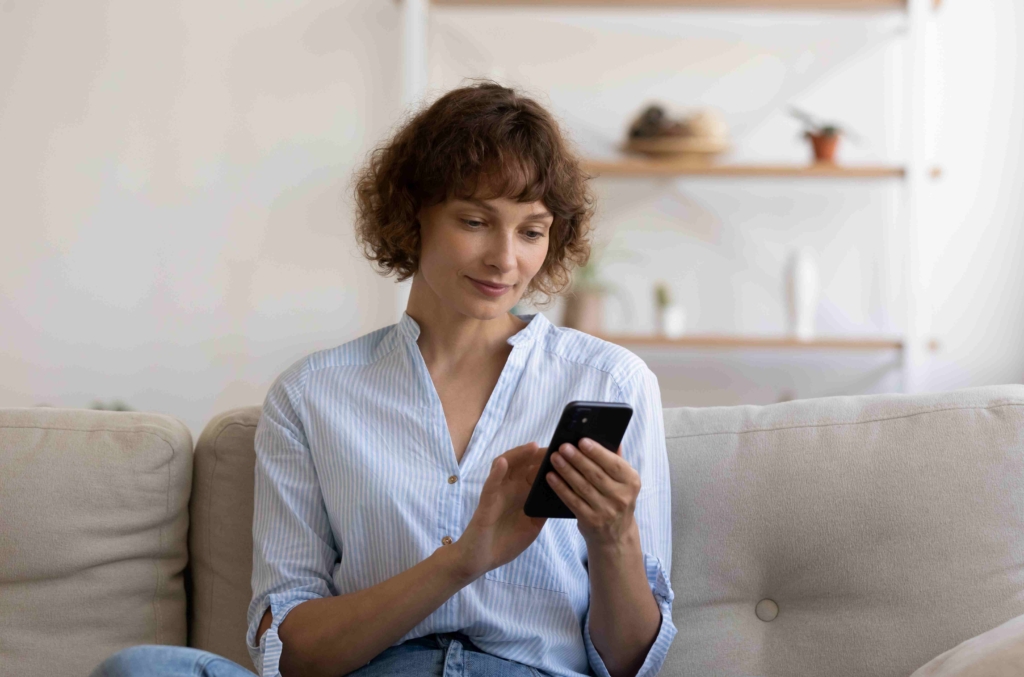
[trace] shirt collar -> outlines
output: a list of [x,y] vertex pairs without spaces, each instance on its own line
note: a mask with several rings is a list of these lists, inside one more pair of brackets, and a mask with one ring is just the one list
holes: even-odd
[[418,323],[405,312],[403,311],[400,321],[398,323],[398,329],[401,335],[410,341],[416,341],[420,333],[420,328]]
[[539,337],[544,333],[550,323],[548,319],[541,313],[536,313],[527,315],[516,315],[521,319],[529,323],[522,329],[507,340],[508,344],[515,346],[521,344],[525,345]]
[[[525,315],[517,315],[518,318],[527,322],[527,326],[507,339],[508,344],[514,346],[521,344],[525,345],[542,335],[550,322],[543,314],[539,313]],[[419,324],[409,315],[403,311],[402,316],[398,324],[398,332],[408,340],[415,342],[420,334]]]

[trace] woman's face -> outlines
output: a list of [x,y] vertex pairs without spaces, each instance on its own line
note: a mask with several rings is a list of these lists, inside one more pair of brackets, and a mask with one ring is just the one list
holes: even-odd
[[478,319],[492,319],[508,312],[519,300],[543,264],[548,250],[549,231],[553,218],[542,202],[523,203],[507,198],[482,199],[470,198],[451,200],[420,210],[421,245],[418,275],[444,304],[468,316]]

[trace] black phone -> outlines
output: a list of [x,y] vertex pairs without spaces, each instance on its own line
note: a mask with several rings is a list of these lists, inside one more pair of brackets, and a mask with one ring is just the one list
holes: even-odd
[[546,451],[545,455],[524,506],[525,515],[532,517],[563,518],[576,518],[546,481],[547,472],[556,472],[550,461],[551,454],[563,444],[568,443],[578,447],[579,440],[587,437],[613,452],[617,450],[624,436],[633,412],[627,403],[575,401],[566,405]]

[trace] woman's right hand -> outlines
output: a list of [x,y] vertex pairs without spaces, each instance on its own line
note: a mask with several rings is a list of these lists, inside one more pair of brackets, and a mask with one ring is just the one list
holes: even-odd
[[507,451],[495,459],[482,489],[479,504],[462,536],[451,546],[459,551],[464,573],[470,581],[485,573],[514,559],[536,539],[547,519],[528,517],[524,512],[525,502],[546,450],[532,442]]

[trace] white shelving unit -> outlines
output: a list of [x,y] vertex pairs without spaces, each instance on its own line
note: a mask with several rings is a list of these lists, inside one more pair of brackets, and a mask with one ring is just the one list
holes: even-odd
[[[932,13],[939,7],[940,0],[398,0],[402,5],[402,88],[404,105],[419,103],[427,93],[429,56],[428,49],[429,16],[433,8],[446,6],[586,8],[590,10],[634,8],[651,10],[691,8],[730,10],[848,11],[861,13],[902,11],[906,18],[904,41],[904,100],[905,160],[900,166],[840,167],[765,165],[717,165],[705,169],[625,158],[621,161],[590,161],[587,166],[596,174],[639,177],[692,176],[740,177],[750,181],[762,177],[810,180],[820,177],[835,179],[882,179],[903,181],[902,199],[896,220],[900,225],[891,259],[902,262],[900,304],[905,327],[901,336],[859,338],[823,337],[804,344],[788,337],[712,336],[689,336],[675,342],[655,337],[605,337],[629,345],[710,349],[762,348],[767,349],[888,350],[897,352],[901,392],[917,392],[929,351],[938,349],[936,341],[925,338],[930,320],[919,301],[923,291],[919,254],[924,232],[919,221],[919,196],[928,177],[924,118],[926,114],[924,67],[928,59],[925,32]],[[408,283],[398,285],[398,307],[403,310],[408,300]]]

